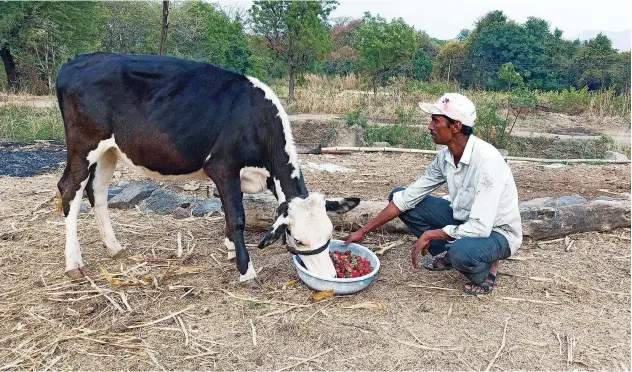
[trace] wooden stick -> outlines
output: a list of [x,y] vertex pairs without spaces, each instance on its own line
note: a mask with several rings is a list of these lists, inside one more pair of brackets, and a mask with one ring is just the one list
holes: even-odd
[[253,319],[249,319],[250,324],[252,333],[252,340],[253,346],[257,347],[257,340],[256,329],[252,320]]
[[451,351],[462,350],[459,348],[438,348],[421,345],[407,342],[405,341],[394,339],[396,341],[402,344],[424,350],[433,351],[438,351],[442,352],[447,351]]
[[185,338],[185,342],[184,346],[187,347],[188,347],[189,343],[189,338],[187,330],[183,321],[181,317],[179,316],[178,316],[174,319],[176,319],[180,326]]
[[96,285],[92,279],[88,276],[84,277],[91,283],[91,286],[112,303],[115,307],[118,310],[122,313],[126,313],[125,312],[120,306],[120,305],[107,295],[106,292]]
[[280,372],[285,370],[292,369],[298,366],[307,362],[315,359],[332,351],[334,350],[331,348],[322,352],[311,357],[294,364],[275,371],[276,372]]
[[182,310],[172,313],[164,317],[150,322],[137,325],[131,325],[126,328],[130,329],[139,328],[148,326],[159,323],[163,321],[167,320],[187,311],[195,307],[194,305],[191,305],[186,308]]
[[176,253],[177,258],[181,258],[183,253],[182,239],[181,232],[178,232],[177,237],[177,255]]
[[501,297],[501,299],[518,302],[526,302],[538,304],[546,304],[551,305],[560,304],[560,302],[552,301],[547,301],[535,300],[519,298],[507,297]]
[[[380,147],[326,147],[321,149],[322,154],[346,152],[396,152],[419,153],[433,155],[438,154],[438,151],[406,148]],[[624,164],[629,164],[632,160],[590,159],[551,159],[539,158],[517,157],[507,156],[506,160],[548,163],[601,163]]]
[[414,284],[410,284],[408,285],[409,287],[418,288],[433,289],[437,290],[452,291],[457,291],[457,289],[448,288],[432,286],[427,286]]
[[495,361],[498,357],[505,346],[507,328],[510,317],[507,317],[506,321],[505,322],[501,344],[499,348],[485,370],[485,372],[488,372],[493,365]]
[[145,350],[147,354],[156,366],[160,368],[162,371],[166,372],[166,369],[158,362],[156,358],[153,354],[149,349],[145,349]]

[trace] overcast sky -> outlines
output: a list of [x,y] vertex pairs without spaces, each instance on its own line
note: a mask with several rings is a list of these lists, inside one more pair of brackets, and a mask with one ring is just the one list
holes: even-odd
[[[504,11],[509,18],[522,23],[531,15],[548,20],[553,28],[557,27],[564,31],[564,38],[573,38],[583,31],[617,31],[630,30],[632,26],[632,1],[626,0],[470,0],[339,0],[339,6],[331,16],[344,16],[361,17],[366,10],[389,19],[401,17],[416,29],[426,31],[430,36],[441,39],[453,39],[462,28],[472,28],[475,21],[489,11],[498,9]],[[244,0],[210,0],[214,2],[236,4],[248,8],[252,5],[252,1]]]

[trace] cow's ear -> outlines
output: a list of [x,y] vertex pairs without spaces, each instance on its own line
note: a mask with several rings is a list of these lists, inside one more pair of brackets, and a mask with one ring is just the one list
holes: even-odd
[[338,214],[346,213],[360,204],[360,198],[336,198],[334,199],[327,199],[325,207],[326,207],[326,211],[330,212],[334,212]]
[[263,248],[273,243],[278,240],[281,235],[285,233],[289,222],[289,218],[285,215],[281,214],[283,215],[279,216],[273,225],[268,231],[260,243],[259,242],[258,248]]

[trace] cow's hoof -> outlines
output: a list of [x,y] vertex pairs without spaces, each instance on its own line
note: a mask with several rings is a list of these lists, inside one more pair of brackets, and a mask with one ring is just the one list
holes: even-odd
[[129,253],[128,250],[124,249],[121,249],[117,250],[108,250],[108,254],[111,258],[116,259],[121,259],[127,257]]
[[261,289],[262,285],[259,279],[255,278],[254,279],[250,279],[242,282],[240,282],[240,285],[245,288],[256,290],[257,289]]
[[71,279],[81,279],[85,277],[85,275],[82,269],[83,268],[76,268],[65,272],[65,275]]

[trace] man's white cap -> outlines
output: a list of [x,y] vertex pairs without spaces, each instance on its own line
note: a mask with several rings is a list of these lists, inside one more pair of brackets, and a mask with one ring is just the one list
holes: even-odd
[[470,127],[474,126],[476,118],[476,108],[472,101],[463,95],[456,93],[446,93],[434,103],[419,103],[421,110],[431,115],[444,115],[456,121],[460,121],[462,124]]

